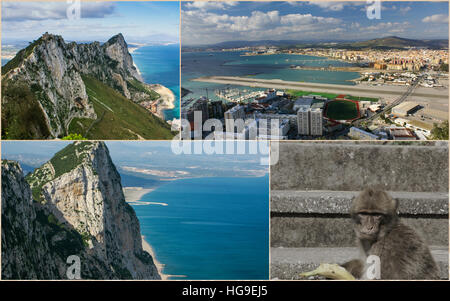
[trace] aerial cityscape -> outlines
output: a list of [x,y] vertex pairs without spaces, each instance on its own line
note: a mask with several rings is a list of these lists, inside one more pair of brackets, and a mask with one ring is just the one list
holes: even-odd
[[[289,3],[272,2],[264,3],[235,2],[231,4],[189,2],[182,4],[182,92],[182,119],[186,120],[182,137],[186,139],[194,138],[213,139],[246,139],[307,140],[320,139],[413,140],[446,139],[448,130],[448,3],[441,2],[423,3],[383,2],[380,20],[369,20],[366,15],[366,4],[339,2],[341,6],[321,5],[309,2]],[[420,26],[410,23],[411,18],[420,20]],[[221,123],[205,123],[209,119],[217,119]],[[199,25],[194,21],[203,16]],[[195,118],[195,111],[202,113]]]

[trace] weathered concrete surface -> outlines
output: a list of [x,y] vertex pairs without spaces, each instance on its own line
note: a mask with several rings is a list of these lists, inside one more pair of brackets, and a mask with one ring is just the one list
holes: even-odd
[[[358,258],[359,254],[357,248],[271,248],[271,259],[270,274],[271,279],[300,279],[299,274],[303,272],[314,270],[316,268],[322,263],[336,263],[341,264],[352,259]],[[433,256],[440,270],[440,277],[443,279],[448,279],[448,246],[431,246],[430,248]]]
[[[360,192],[352,191],[311,191],[271,190],[271,212],[284,213],[297,213],[304,214],[308,213],[323,214],[346,214],[349,212],[353,198],[357,196]],[[449,200],[448,193],[440,192],[408,192],[388,191],[388,194],[399,201],[399,206],[398,210],[399,214],[422,215],[444,215],[448,218],[448,204]]]
[[[353,223],[349,217],[343,217],[339,218],[333,217],[328,217],[318,218],[313,216],[297,217],[289,217],[272,215],[270,221],[271,225],[270,238],[271,247],[284,247],[288,248],[297,247],[351,247],[356,246],[356,238],[353,229]],[[429,245],[448,245],[448,218],[407,218],[403,217],[402,221],[406,224],[414,229],[424,240]]]
[[356,144],[316,143],[279,142],[279,161],[271,167],[271,190],[320,190],[343,191],[359,191],[368,186],[373,186],[390,191],[431,192],[448,192],[448,145],[439,143],[437,146],[397,145]]

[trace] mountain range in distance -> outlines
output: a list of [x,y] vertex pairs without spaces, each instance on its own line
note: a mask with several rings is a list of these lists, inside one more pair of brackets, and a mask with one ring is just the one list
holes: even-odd
[[361,49],[402,49],[412,47],[416,47],[434,49],[448,49],[448,39],[438,39],[422,40],[408,39],[395,36],[386,37],[362,41],[313,41],[291,40],[277,40],[241,41],[228,41],[210,45],[186,46],[183,47],[183,51],[199,49],[218,49],[265,46],[273,46],[286,48],[290,47],[303,48],[329,48],[352,49],[356,50]]
[[[46,33],[20,51],[2,67],[2,139],[49,139],[62,138],[68,135],[76,134],[89,139],[171,139],[174,135],[168,123],[164,121],[152,104],[165,98],[155,90],[168,90],[160,85],[151,85],[144,83],[141,75],[135,66],[124,38],[120,33],[114,36],[104,43],[94,42],[86,44],[72,42],[68,43],[60,36]],[[151,104],[152,110],[148,109]]]

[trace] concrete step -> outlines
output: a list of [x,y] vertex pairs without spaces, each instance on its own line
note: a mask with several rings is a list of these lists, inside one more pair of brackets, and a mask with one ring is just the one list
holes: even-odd
[[[271,190],[271,212],[283,213],[306,214],[348,214],[353,198],[359,194],[359,191],[305,191],[283,190]],[[399,214],[404,215],[448,215],[448,207],[449,197],[448,193],[442,192],[411,192],[387,191],[391,196],[399,201]]]
[[[355,238],[352,222],[348,213],[353,199],[359,192],[351,191],[288,191],[271,190],[271,247],[278,247],[294,248],[303,247],[351,247],[355,245]],[[403,222],[417,231],[428,245],[448,245],[448,193],[418,192],[406,192],[390,191],[390,195],[399,200],[399,214]]]
[[[359,253],[357,248],[271,248],[270,279],[300,279],[299,274],[316,269],[321,263],[343,263],[353,259],[358,258]],[[440,277],[443,279],[448,279],[449,272],[448,267],[448,246],[431,246],[430,248],[433,256],[440,270]]]
[[[272,145],[271,154],[273,162],[277,162],[271,168],[271,190],[318,190],[341,191],[359,191],[368,186],[375,186],[385,190],[398,191],[427,192],[448,192],[449,175],[448,164],[448,144],[444,142],[413,143],[409,144],[394,142],[376,142],[370,143],[364,142],[323,142],[319,143],[303,142],[280,142]],[[275,148],[278,143],[278,150]]]

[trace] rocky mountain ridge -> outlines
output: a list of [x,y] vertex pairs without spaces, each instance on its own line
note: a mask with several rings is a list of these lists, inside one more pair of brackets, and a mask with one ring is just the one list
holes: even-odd
[[[46,33],[20,52],[2,68],[2,88],[5,92],[2,97],[2,107],[11,102],[19,102],[23,99],[29,98],[27,106],[33,105],[33,111],[39,110],[42,115],[37,121],[31,122],[31,138],[53,138],[67,135],[70,124],[74,118],[88,118],[94,120],[101,117],[96,114],[90,94],[93,98],[95,93],[89,93],[84,77],[89,76],[116,90],[126,98],[138,103],[144,101],[154,99],[156,93],[150,89],[148,85],[142,82],[142,78],[134,64],[123,35],[119,33],[103,44],[96,42],[86,44],[66,43],[61,36]],[[12,116],[2,116],[3,127],[7,128],[15,116],[14,112],[9,114]],[[27,97],[19,94],[25,92]],[[8,114],[12,110],[6,110]]]
[[[110,157],[106,145],[102,142],[74,142],[59,152],[49,161],[25,177],[18,163],[11,161],[2,162],[2,268],[2,279],[66,279],[67,257],[71,255],[79,256],[81,260],[81,278],[86,279],[160,279],[157,269],[150,254],[143,250],[139,222],[132,207],[125,202],[120,177]],[[46,262],[49,266],[42,266],[41,262]]]

